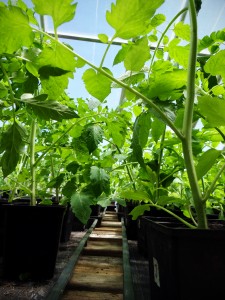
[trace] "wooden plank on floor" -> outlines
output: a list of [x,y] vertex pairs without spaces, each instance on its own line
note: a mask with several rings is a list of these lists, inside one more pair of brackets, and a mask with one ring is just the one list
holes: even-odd
[[123,298],[123,294],[121,293],[109,293],[87,291],[76,291],[66,290],[64,294],[62,299],[65,300],[105,300],[122,300]]
[[122,235],[117,233],[99,232],[95,232],[91,234],[89,238],[89,241],[96,240],[106,240],[114,242],[113,241],[115,240],[122,241]]
[[84,255],[86,256],[81,256],[74,270],[74,272],[93,273],[97,275],[100,274],[104,275],[113,274],[123,274],[123,261],[121,257],[114,257],[94,256],[90,256]]
[[122,256],[122,242],[120,241],[113,241],[115,242],[107,241],[89,241],[86,247],[84,248],[83,253],[83,254],[90,255],[96,255],[113,256]]
[[120,228],[121,226],[121,222],[119,222],[105,221],[104,220],[101,222],[101,226],[104,227],[112,227],[115,228],[113,227]]
[[95,232],[98,231],[104,231],[102,232],[108,231],[116,233],[114,232],[120,232],[121,234],[122,230],[122,227],[117,227],[119,228],[113,227],[115,228],[109,227],[104,227],[106,226],[102,227],[104,226],[96,228]]
[[72,290],[74,289],[79,290],[105,292],[117,292],[122,293],[123,291],[123,274],[109,274],[107,275],[103,274],[104,275],[98,274],[96,277],[96,274],[90,273],[78,273],[74,272],[67,286],[67,288]]

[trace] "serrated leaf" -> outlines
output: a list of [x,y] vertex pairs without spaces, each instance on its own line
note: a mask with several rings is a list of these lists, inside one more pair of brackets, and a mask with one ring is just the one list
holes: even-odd
[[56,28],[60,26],[62,24],[71,21],[74,17],[76,9],[77,3],[73,4],[72,5],[73,0],[47,0],[49,1],[41,0],[32,0],[35,6],[35,11],[40,14],[43,15],[48,15],[52,17],[54,23],[54,27]]
[[166,16],[162,14],[156,14],[151,20],[151,26],[153,27],[157,27],[163,23],[165,22],[166,18]]
[[107,126],[109,133],[110,137],[112,138],[114,143],[119,147],[122,147],[124,143],[125,139],[125,137],[127,129],[125,122],[124,122],[121,120],[113,120],[113,123],[110,119],[108,122],[107,120]]
[[166,126],[163,122],[156,118],[155,117],[153,123],[152,121],[151,129],[151,133],[153,138],[156,143],[157,143],[160,137],[163,133],[165,129],[165,125]]
[[97,204],[101,206],[101,207],[105,207],[110,206],[111,202],[111,199],[110,198],[105,196],[105,195],[98,197],[97,200]]
[[16,166],[20,159],[20,156],[23,151],[24,143],[25,143],[26,133],[24,128],[16,122],[14,122],[12,126],[9,127],[7,131],[2,133],[2,136],[0,142],[0,152],[4,152],[2,157],[1,160],[1,164],[4,178],[5,177],[6,177],[15,170]]
[[150,201],[149,195],[146,192],[142,191],[126,190],[125,191],[121,191],[120,193],[120,197],[124,198],[128,200],[141,201],[139,202],[144,201]]
[[174,30],[174,31],[177,37],[179,37],[187,41],[190,41],[190,32],[191,34],[190,25],[188,24],[184,24],[183,22],[179,22],[175,25]]
[[103,136],[103,131],[101,127],[97,124],[90,124],[86,126],[82,134],[83,137],[86,142],[89,153],[90,153],[94,152],[97,148],[100,142],[102,142]]
[[178,45],[180,41],[180,40],[175,38],[169,43],[168,50],[170,57],[175,60],[178,64],[182,66],[186,69],[188,68],[188,64],[190,48],[189,44],[185,46],[180,46]]
[[63,182],[64,181],[65,173],[61,173],[60,175],[54,178],[49,182],[47,184],[47,188],[59,188]]
[[84,193],[74,193],[71,198],[71,207],[73,212],[78,219],[84,224],[86,224],[91,214],[91,210],[90,206],[92,203],[93,199],[93,195]]
[[41,77],[41,83],[43,91],[48,94],[50,100],[51,99],[56,99],[64,93],[66,88],[68,88],[69,78],[72,73],[67,73],[67,74],[59,76],[51,76],[46,79]]
[[76,183],[75,178],[73,178],[69,181],[68,181],[62,189],[62,194],[66,196],[68,198],[69,198],[76,192],[77,188],[77,187]]
[[[7,53],[12,54],[23,46],[29,47],[32,43],[34,38],[34,33],[33,35],[32,29],[29,25],[29,19],[26,13],[19,8],[14,6],[7,7],[0,7],[0,37],[1,35],[0,44],[0,53]],[[19,29],[19,35],[18,32],[18,27]]]
[[149,135],[149,131],[151,127],[151,113],[148,111],[146,111],[142,113],[136,118],[134,126],[133,134],[137,136],[137,139],[141,147],[144,148],[148,140]]
[[211,126],[225,126],[225,113],[224,115],[225,107],[225,103],[224,99],[216,98],[218,97],[212,97],[207,95],[205,96],[198,97],[198,103],[200,111],[205,117],[208,122],[209,122]]
[[208,150],[202,154],[200,158],[196,167],[197,178],[200,180],[212,167],[221,153],[221,151],[214,149],[210,149]]
[[148,43],[148,40],[146,36],[144,36],[144,37],[138,40],[132,45],[129,48],[126,53],[126,55],[124,61],[124,65],[126,69],[127,70],[134,71],[138,71],[144,67],[146,61],[149,60],[150,56],[150,51]]
[[26,103],[28,107],[28,108],[32,109],[33,112],[42,119],[47,120],[51,120],[51,119],[59,121],[66,119],[78,118],[79,116],[72,110],[66,106],[61,104],[58,102],[54,100],[50,100],[40,101],[39,98],[33,98],[31,99],[26,99],[22,100],[22,102]]
[[115,4],[113,2],[111,5],[111,11],[106,11],[106,17],[107,21],[115,30],[115,37],[119,37],[125,39],[135,38],[136,37],[145,34],[149,26],[151,17],[153,16],[156,10],[165,0],[154,0],[150,1],[142,0],[136,0],[130,1],[128,5],[126,0],[117,0]]
[[134,156],[141,166],[144,166],[144,161],[142,156],[143,154],[143,149],[147,142],[151,125],[151,114],[147,111],[148,112],[144,112],[137,117],[134,124],[133,135],[132,140],[131,147],[133,150],[133,154]]
[[206,63],[204,67],[204,69],[206,73],[210,73],[212,75],[221,75],[224,79],[225,77],[225,50],[222,50],[217,53],[209,58]]
[[92,166],[90,171],[90,175],[91,183],[93,187],[93,191],[96,196],[100,196],[101,193],[104,192],[107,194],[109,191],[110,179],[109,175],[105,172],[105,170],[96,166]]
[[89,150],[88,150],[86,142],[82,136],[73,139],[72,146],[75,151],[77,159],[80,162],[86,162],[88,161],[90,156],[89,154]]
[[132,216],[132,220],[136,220],[138,217],[143,215],[145,211],[150,211],[150,206],[149,204],[145,204],[143,205],[139,205],[134,208],[134,209],[128,214]]
[[38,57],[37,62],[38,67],[40,68],[48,66],[49,67],[53,67],[68,71],[74,72],[76,65],[76,61],[73,52],[68,49],[64,47],[60,44],[55,42],[51,42],[51,46],[45,47]]
[[[88,92],[93,96],[102,102],[110,93],[111,91],[111,80],[104,75],[95,71],[96,70],[91,69],[87,69],[84,73],[82,77],[83,80],[85,84],[85,86]],[[107,68],[107,72],[109,72],[112,76],[112,74]]]
[[151,84],[150,84],[148,96],[149,98],[153,98],[158,97],[161,101],[168,100],[174,100],[178,99],[182,96],[183,92],[182,88],[187,84],[187,71],[185,70],[175,70],[172,72],[168,72],[163,74],[159,74],[158,76],[151,80]]

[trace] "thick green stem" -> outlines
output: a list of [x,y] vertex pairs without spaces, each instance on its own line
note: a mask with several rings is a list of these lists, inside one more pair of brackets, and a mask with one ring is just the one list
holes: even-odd
[[36,121],[34,118],[32,121],[31,127],[30,144],[30,162],[31,180],[31,205],[36,205],[36,174],[35,157],[35,147],[36,129]]
[[192,149],[192,128],[193,114],[195,95],[195,75],[196,69],[197,47],[197,19],[194,0],[189,0],[190,26],[191,24],[191,38],[189,60],[188,68],[187,91],[187,98],[185,104],[184,118],[183,125],[183,130],[182,130],[184,138],[182,140],[183,153],[187,172],[188,176],[197,217],[198,224],[198,228],[208,228],[205,210],[205,204],[203,201],[200,189],[194,164]]

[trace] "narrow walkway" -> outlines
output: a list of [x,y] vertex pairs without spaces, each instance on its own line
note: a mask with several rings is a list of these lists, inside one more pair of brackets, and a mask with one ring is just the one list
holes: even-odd
[[94,300],[109,299],[107,300],[113,299],[118,300],[123,299],[124,290],[123,281],[123,249],[122,226],[121,222],[119,222],[116,212],[112,211],[106,211],[101,223],[101,226],[94,229],[90,235],[86,246],[83,250],[75,267],[72,275],[65,289],[61,299],[64,300],[90,299]]

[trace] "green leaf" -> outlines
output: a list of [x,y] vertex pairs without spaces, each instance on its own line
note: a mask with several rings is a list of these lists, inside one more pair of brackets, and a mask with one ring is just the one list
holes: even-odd
[[51,76],[60,76],[65,74],[71,71],[64,70],[60,68],[56,67],[52,67],[47,65],[42,67],[38,70],[38,72],[42,78],[48,79],[50,75]]
[[106,43],[108,43],[108,36],[105,34],[98,34],[98,38],[99,38],[101,42]]
[[103,195],[97,198],[97,204],[101,206],[101,207],[105,207],[110,206],[111,202],[111,198],[107,197],[104,195]]
[[67,73],[67,74],[59,76],[50,76],[49,78],[45,79],[41,77],[41,83],[43,91],[48,94],[50,100],[51,99],[56,99],[63,94],[66,88],[68,87],[69,77],[71,73]]
[[148,96],[149,98],[153,98],[158,97],[161,101],[168,100],[174,100],[178,99],[182,96],[183,92],[182,88],[186,85],[187,81],[187,71],[185,70],[174,70],[173,72],[169,72],[162,74],[160,74],[153,79],[152,80],[149,89]]
[[75,151],[77,159],[80,162],[86,162],[88,161],[90,157],[86,142],[82,136],[81,136],[77,138],[74,138],[71,145]]
[[8,92],[8,90],[2,82],[0,82],[0,98],[3,98],[7,96]]
[[190,35],[191,29],[190,31],[190,26],[189,24],[185,24],[182,22],[180,22],[176,24],[174,28],[174,33],[175,31],[176,36],[182,38],[183,40],[190,41]]
[[76,66],[76,62],[75,57],[73,52],[66,48],[62,45],[53,41],[48,47],[45,47],[38,57],[37,61],[36,62],[39,68],[39,72],[42,67],[46,67],[51,68],[49,67],[60,68],[58,69],[74,72]]
[[166,16],[162,14],[156,14],[151,20],[151,26],[153,26],[155,28],[159,26],[160,25],[165,22],[166,18]]
[[9,127],[7,131],[2,133],[2,136],[0,142],[0,152],[4,152],[4,153],[1,159],[1,164],[4,178],[5,177],[6,177],[15,170],[16,166],[20,159],[21,153],[22,155],[24,145],[25,143],[26,133],[24,128],[16,122],[14,122],[12,126]]
[[72,110],[66,106],[61,104],[58,102],[54,100],[48,100],[42,101],[39,96],[38,97],[28,99],[20,100],[28,105],[27,106],[34,112],[34,114],[45,120],[51,120],[51,119],[59,121],[66,119],[78,118],[78,115]]
[[145,34],[150,24],[151,17],[153,16],[156,10],[165,0],[154,0],[150,1],[142,0],[134,0],[130,1],[128,6],[127,0],[117,0],[115,4],[113,2],[111,5],[111,11],[106,11],[106,16],[107,22],[116,30],[114,37],[119,37],[125,39],[135,38],[136,37]]
[[224,115],[225,107],[225,100],[216,97],[212,97],[207,95],[205,96],[198,97],[198,101],[200,112],[204,115],[206,119],[210,124],[212,126],[225,126],[225,113]]
[[[0,37],[1,35],[0,42],[0,53],[7,53],[11,54],[15,52],[23,46],[29,47],[32,43],[34,38],[34,35],[30,26],[29,25],[29,19],[24,11],[17,7],[13,6],[7,7],[0,7]],[[18,31],[19,28],[19,33]]]
[[49,182],[47,184],[47,188],[59,188],[63,182],[64,181],[65,173],[61,173],[60,175],[54,178]]
[[122,147],[125,141],[125,137],[127,129],[126,123],[120,119],[118,120],[108,120],[107,122],[107,126],[109,133],[110,137],[114,140],[113,141],[119,148]]
[[74,161],[70,163],[66,166],[66,169],[67,171],[73,173],[71,174],[76,174],[80,166],[76,161]]
[[126,53],[124,64],[126,69],[132,71],[138,71],[144,67],[146,61],[149,60],[150,56],[150,51],[148,43],[148,40],[146,36],[142,37],[144,38],[139,39],[132,45],[131,45]]
[[69,181],[68,181],[62,189],[62,194],[66,196],[68,198],[69,198],[76,192],[77,188],[76,182],[75,178],[73,178]]
[[73,212],[78,219],[84,224],[86,224],[91,214],[91,210],[90,206],[92,203],[93,199],[93,195],[84,193],[74,193],[71,198],[71,207]]
[[102,142],[103,136],[103,131],[101,127],[97,124],[88,124],[84,130],[82,134],[83,137],[86,142],[89,153],[90,153],[94,152],[97,148],[99,143]]
[[149,135],[149,131],[151,127],[151,114],[149,111],[145,111],[138,116],[135,121],[133,133],[137,136],[137,139],[141,147],[144,148],[148,140]]
[[182,66],[186,69],[188,68],[188,64],[190,48],[189,44],[185,46],[180,46],[178,45],[180,41],[179,39],[173,39],[169,44],[168,48],[170,57],[174,59],[178,64]]
[[96,196],[100,196],[101,193],[104,192],[107,194],[109,191],[110,179],[109,175],[105,172],[105,170],[96,166],[92,166],[91,168],[90,175],[91,183],[93,187],[93,191]]
[[144,166],[144,161],[142,156],[143,154],[143,149],[147,142],[151,125],[151,115],[149,111],[145,112],[144,112],[137,117],[134,124],[133,135],[132,140],[131,147],[133,150],[133,154],[134,156],[141,166]]
[[73,4],[72,5],[73,0],[47,0],[49,1],[41,0],[32,0],[35,6],[35,8],[34,8],[36,12],[42,15],[48,15],[52,17],[54,23],[54,27],[56,28],[58,27],[62,24],[71,21],[74,17],[76,9],[77,3]]
[[132,220],[136,220],[138,217],[143,215],[145,211],[150,211],[150,206],[149,204],[145,204],[143,205],[139,205],[134,208],[129,214],[130,215],[132,215]]
[[[102,102],[110,93],[111,91],[111,80],[104,75],[95,71],[96,70],[91,69],[87,69],[84,73],[82,77],[83,80],[85,84],[85,86],[88,92],[93,96]],[[108,69],[102,68],[106,70],[108,70],[106,71],[112,75],[112,74]]]
[[130,200],[141,201],[139,202],[144,201],[150,201],[149,195],[146,192],[142,191],[126,190],[125,191],[121,191],[120,193],[120,197]]
[[155,117],[153,123],[152,121],[151,132],[152,136],[155,142],[157,143],[160,137],[163,133],[165,129],[165,123],[163,123],[163,122],[156,118]]
[[221,152],[221,151],[214,149],[210,149],[208,150],[202,154],[200,158],[196,167],[196,171],[198,180],[200,180],[212,167],[215,163],[218,157],[220,156]]
[[217,53],[209,58],[206,63],[204,67],[204,69],[206,73],[210,73],[212,75],[221,75],[224,79],[225,77],[225,50],[222,50]]

